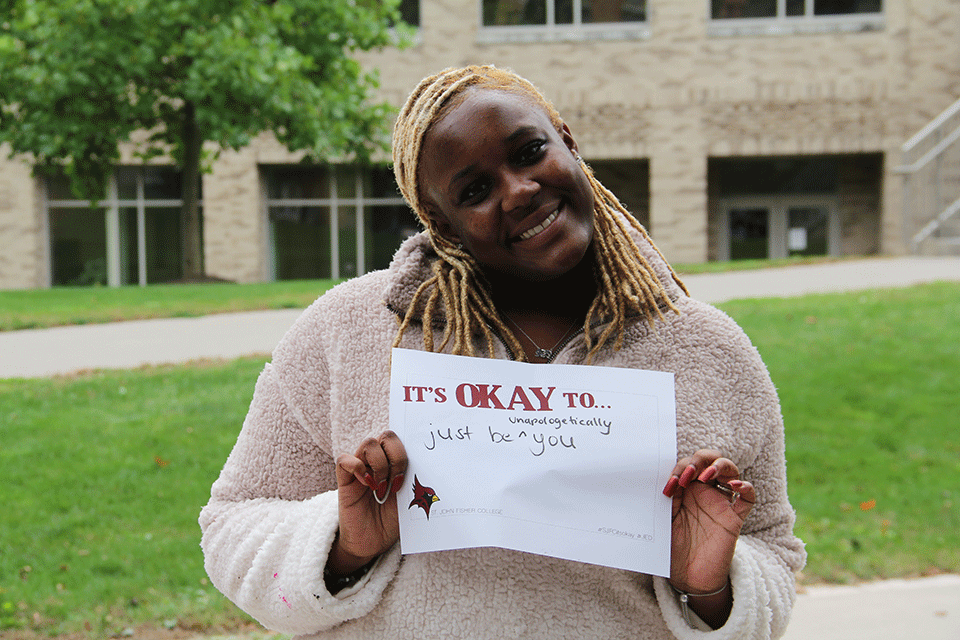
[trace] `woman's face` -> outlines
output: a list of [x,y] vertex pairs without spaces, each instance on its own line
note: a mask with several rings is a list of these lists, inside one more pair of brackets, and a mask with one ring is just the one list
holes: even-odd
[[422,148],[421,197],[440,233],[453,243],[462,243],[486,271],[530,281],[548,281],[567,273],[582,260],[591,243],[594,231],[593,192],[587,177],[576,158],[576,144],[566,126],[558,133],[543,109],[517,95],[502,91],[469,89],[464,101],[436,122],[427,133]]

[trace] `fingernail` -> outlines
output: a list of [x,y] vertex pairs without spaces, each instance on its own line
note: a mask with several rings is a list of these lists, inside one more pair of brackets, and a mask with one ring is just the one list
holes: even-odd
[[684,469],[684,470],[679,478],[679,485],[682,487],[686,487],[692,480],[696,470],[694,466],[691,465]]
[[379,497],[381,493],[385,496],[387,494],[390,485],[388,480],[385,479],[378,484],[375,490],[375,492]]
[[727,483],[732,489],[738,491],[743,488],[743,482],[739,480],[732,480]]
[[399,492],[403,485],[404,478],[404,474],[400,474],[394,478],[392,484],[391,488],[394,493]]
[[704,470],[701,474],[698,479],[699,481],[704,483],[708,482],[716,477],[717,473],[716,467],[711,466]]
[[376,488],[377,484],[373,476],[369,473],[365,473],[363,477],[364,484],[365,484],[372,489]]
[[671,476],[665,486],[663,490],[663,494],[668,497],[673,497],[673,494],[679,482],[678,476]]

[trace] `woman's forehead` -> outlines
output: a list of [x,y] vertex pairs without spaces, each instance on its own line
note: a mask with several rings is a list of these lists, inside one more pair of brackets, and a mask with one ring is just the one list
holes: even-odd
[[550,117],[543,105],[531,97],[518,93],[480,88],[468,90],[462,100],[436,120],[426,134],[425,143],[436,142],[440,139],[460,138],[465,135],[473,135],[486,133],[482,129],[493,124],[519,128],[532,126],[555,129]]

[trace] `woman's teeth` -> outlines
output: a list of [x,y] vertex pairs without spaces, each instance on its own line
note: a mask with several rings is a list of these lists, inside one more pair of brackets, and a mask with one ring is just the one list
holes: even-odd
[[558,217],[558,210],[556,210],[551,214],[538,225],[524,232],[519,236],[521,240],[525,240],[531,238],[539,233],[552,223]]

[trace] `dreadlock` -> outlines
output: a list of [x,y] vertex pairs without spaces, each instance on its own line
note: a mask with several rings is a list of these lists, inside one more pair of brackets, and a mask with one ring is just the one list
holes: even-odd
[[[410,95],[395,124],[393,138],[394,173],[401,192],[427,229],[433,246],[440,259],[432,264],[433,275],[418,288],[401,322],[394,344],[396,347],[422,304],[423,345],[427,351],[441,351],[453,340],[452,354],[476,356],[471,336],[478,331],[484,335],[490,357],[494,356],[495,331],[518,358],[525,359],[525,352],[515,333],[508,327],[494,305],[488,285],[480,266],[470,254],[442,236],[423,204],[418,186],[422,145],[431,125],[462,103],[467,89],[474,87],[517,94],[542,108],[559,133],[564,124],[555,107],[528,81],[513,73],[490,66],[470,66],[459,69],[448,69],[424,79]],[[626,210],[616,197],[597,180],[588,165],[580,163],[594,192],[595,226],[593,244],[595,259],[594,270],[599,290],[584,319],[584,334],[589,351],[588,360],[615,335],[615,349],[621,348],[627,316],[639,314],[652,325],[657,317],[662,318],[662,308],[678,312],[652,269],[629,234],[627,224],[649,242],[647,232]],[[446,321],[441,343],[436,349],[431,328],[434,316],[442,306]],[[589,329],[597,320],[609,320],[595,342]],[[686,291],[676,274],[672,273],[679,286]]]

